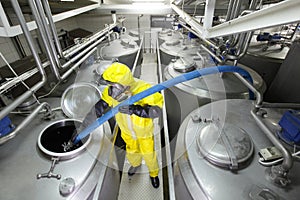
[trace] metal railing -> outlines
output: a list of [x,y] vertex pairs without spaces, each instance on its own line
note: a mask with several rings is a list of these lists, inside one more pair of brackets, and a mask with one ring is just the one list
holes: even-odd
[[[166,156],[167,170],[168,176],[168,180],[169,186],[168,184],[169,194],[169,199],[171,200],[175,200],[175,193],[174,180],[172,164],[172,160],[170,147],[169,136],[168,126],[167,119],[166,106],[164,101],[162,113],[163,115],[164,136],[165,142]],[[157,38],[157,45],[156,43],[157,48],[158,64],[159,78],[159,82],[163,82],[163,75],[160,56],[158,40]],[[163,89],[161,92],[162,95],[165,100],[165,94]]]

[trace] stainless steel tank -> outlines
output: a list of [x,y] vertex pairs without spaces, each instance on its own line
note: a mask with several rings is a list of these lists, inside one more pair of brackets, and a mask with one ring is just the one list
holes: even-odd
[[[119,187],[119,172],[112,142],[113,138],[109,124],[107,123],[95,130],[86,141],[77,148],[64,152],[63,145],[75,128],[81,124],[80,120],[74,119],[67,119],[60,109],[55,112],[55,119],[49,120],[43,120],[41,116],[36,118],[27,126],[12,140],[0,146],[0,165],[1,171],[0,176],[1,180],[0,195],[1,199],[20,199],[29,200],[52,199],[89,199],[98,194],[100,199],[116,199]],[[60,107],[60,98],[49,98],[42,100],[48,102],[53,108]],[[24,119],[24,116],[18,115],[12,115],[11,119],[17,124]],[[97,187],[99,193],[95,194],[94,192]]]
[[[140,44],[140,40],[142,39],[142,34],[139,33],[138,29],[130,29],[132,30],[128,30],[124,33],[121,33],[120,36],[121,39],[126,39],[136,42],[138,44]],[[141,32],[143,31],[141,30],[140,30]]]
[[165,65],[167,65],[174,59],[181,57],[192,57],[197,56],[197,52],[203,53],[204,51],[200,46],[198,39],[186,39],[188,38],[182,39],[177,39],[171,38],[173,39],[167,40],[160,45],[160,49],[161,63]]
[[102,60],[110,60],[117,59],[122,63],[126,64],[129,68],[132,68],[135,60],[135,58],[139,48],[136,42],[127,38],[123,38],[125,39],[116,39],[98,47],[98,57]]
[[[214,74],[194,79],[186,82],[180,83],[171,88],[166,91],[166,101],[169,123],[172,124],[169,129],[172,138],[177,132],[180,124],[183,120],[190,112],[199,107],[212,101],[215,101],[223,99],[245,99],[250,98],[248,94],[249,90],[235,77],[233,73],[225,73],[221,74]],[[201,59],[192,60],[190,57],[180,58],[169,64],[164,71],[164,76],[165,80],[171,79],[183,74],[185,72],[177,68],[184,66],[188,68],[194,67],[194,69],[198,69],[209,66],[214,66],[214,63],[212,62],[207,54],[202,54]],[[253,79],[254,87],[263,93],[265,90],[265,85],[263,80],[256,72],[249,68],[244,66],[240,67],[249,72]]]
[[158,37],[159,45],[160,45],[164,42],[168,41],[177,40],[186,39],[187,37],[187,36],[183,34],[178,30],[166,29],[164,29],[158,32]]
[[[205,105],[195,110],[188,115],[182,123],[178,132],[174,168],[176,199],[203,199],[220,200],[243,199],[259,200],[272,199],[282,199],[295,200],[299,199],[300,191],[300,187],[298,183],[300,179],[299,162],[295,161],[293,166],[288,175],[291,182],[286,188],[275,184],[270,176],[270,167],[262,166],[259,162],[260,157],[258,153],[261,149],[274,146],[268,138],[257,125],[250,112],[253,107],[253,102],[249,100],[234,99],[232,100],[222,100]],[[274,134],[283,110],[269,108],[264,110],[268,113],[264,121]],[[293,148],[290,146],[289,150],[293,153]]]

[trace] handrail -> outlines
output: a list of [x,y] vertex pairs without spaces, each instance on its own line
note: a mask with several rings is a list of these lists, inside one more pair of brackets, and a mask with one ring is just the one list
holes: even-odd
[[[172,165],[172,160],[170,147],[169,136],[166,108],[165,102],[164,100],[162,112],[163,116],[164,134],[165,139],[166,155],[166,159],[168,175],[169,191],[169,198],[170,200],[174,200],[176,199],[175,194],[174,179]],[[161,82],[163,81],[161,61],[160,56],[158,38],[157,40],[157,52],[158,60],[159,78],[159,82]],[[165,99],[165,94],[163,89],[161,92],[161,93],[164,99]]]
[[139,50],[138,51],[132,68],[132,72],[134,75],[136,68],[139,57],[142,47],[142,46],[144,42],[144,37],[143,37],[140,42]]

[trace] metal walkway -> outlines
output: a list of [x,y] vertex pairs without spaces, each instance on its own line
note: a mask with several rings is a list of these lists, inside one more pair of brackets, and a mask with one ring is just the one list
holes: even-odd
[[[146,167],[145,163],[143,159],[142,165],[138,170],[134,176],[129,177],[127,173],[130,165],[127,159],[125,158],[122,177],[120,187],[118,199],[121,200],[137,200],[144,199],[163,200],[163,182],[161,166],[162,166],[161,146],[160,135],[160,128],[158,123],[158,119],[155,119],[154,122],[155,130],[154,128],[155,148],[157,155],[158,163],[160,167],[159,178],[160,183],[160,187],[156,189],[152,186],[147,166]],[[158,84],[157,63],[157,57],[156,53],[145,53],[143,56],[143,61],[141,69],[141,74],[140,79],[152,84]]]

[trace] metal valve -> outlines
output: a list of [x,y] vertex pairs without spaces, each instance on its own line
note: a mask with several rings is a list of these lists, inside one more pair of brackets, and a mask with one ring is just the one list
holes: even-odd
[[41,173],[37,174],[37,179],[46,178],[55,178],[59,180],[62,177],[60,176],[62,175],[53,173],[54,168],[56,164],[57,162],[58,164],[59,158],[55,157],[52,157],[51,161],[52,159],[52,161],[50,169],[47,173]]

